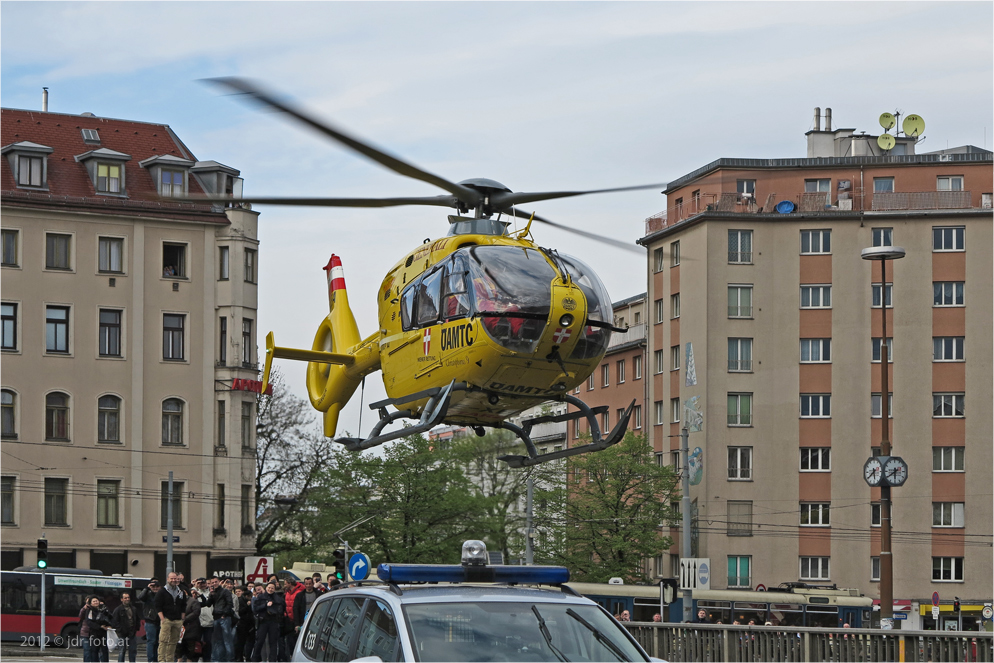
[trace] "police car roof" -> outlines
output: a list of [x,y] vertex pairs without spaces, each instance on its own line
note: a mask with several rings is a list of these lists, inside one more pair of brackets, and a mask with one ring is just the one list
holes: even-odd
[[347,592],[355,592],[365,595],[381,597],[391,596],[403,603],[456,602],[478,602],[482,601],[501,602],[515,602],[530,601],[534,602],[580,604],[584,605],[594,603],[588,599],[566,593],[556,588],[541,588],[532,586],[458,583],[456,584],[398,585],[402,593],[399,597],[388,584],[364,584],[360,586],[343,587],[326,593],[325,596],[340,596]]

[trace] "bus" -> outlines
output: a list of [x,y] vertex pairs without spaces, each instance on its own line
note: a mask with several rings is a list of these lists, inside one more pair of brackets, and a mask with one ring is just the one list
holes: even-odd
[[[105,576],[99,570],[51,568],[45,571],[46,595],[46,645],[59,647],[78,646],[79,614],[86,596],[97,595],[111,612],[120,604],[120,595],[125,590],[131,590],[135,595],[147,586],[149,579],[126,576]],[[0,639],[30,645],[39,645],[41,626],[41,572],[27,571],[0,571]]]
[[[759,626],[769,622],[774,625],[838,628],[848,623],[852,628],[870,627],[873,600],[860,594],[857,589],[840,589],[833,585],[814,585],[790,582],[769,591],[727,590],[694,590],[692,615],[695,619],[699,608],[707,610],[711,623],[732,624],[735,620],[744,625],[752,621]],[[660,612],[660,586],[622,585],[570,582],[570,587],[601,605],[615,616],[628,609],[633,621],[653,621],[653,615]],[[661,621],[672,622],[683,622],[682,597],[678,595],[675,601],[665,606]]]

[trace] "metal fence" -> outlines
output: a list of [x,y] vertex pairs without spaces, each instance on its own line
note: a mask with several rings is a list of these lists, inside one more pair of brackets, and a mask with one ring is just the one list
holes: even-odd
[[904,631],[900,630],[804,628],[777,626],[746,626],[699,624],[629,623],[624,625],[651,656],[669,661],[707,662],[714,661],[798,661],[861,662],[892,661],[966,662],[994,660],[991,632]]

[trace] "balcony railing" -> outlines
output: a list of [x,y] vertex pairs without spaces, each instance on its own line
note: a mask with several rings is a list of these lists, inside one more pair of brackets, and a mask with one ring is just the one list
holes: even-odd
[[728,359],[728,372],[752,372],[752,359]]
[[642,340],[646,338],[646,327],[645,323],[639,323],[628,328],[626,332],[613,332],[611,338],[608,349],[629,343]]

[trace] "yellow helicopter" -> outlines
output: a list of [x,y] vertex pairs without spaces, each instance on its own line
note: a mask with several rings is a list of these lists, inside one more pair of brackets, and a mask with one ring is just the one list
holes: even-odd
[[[210,81],[284,113],[399,174],[438,186],[449,193],[431,197],[377,198],[294,198],[248,197],[225,201],[263,204],[362,207],[429,205],[455,208],[446,238],[426,242],[406,255],[387,272],[378,291],[378,329],[363,339],[349,305],[341,259],[333,254],[326,267],[330,310],[319,326],[310,350],[278,347],[272,332],[267,335],[263,387],[265,392],[274,358],[307,361],[307,389],[312,406],[323,413],[325,436],[335,438],[339,414],[365,376],[380,369],[388,398],[369,405],[380,417],[366,438],[336,437],[349,450],[362,450],[443,424],[473,427],[479,436],[487,427],[509,430],[522,440],[528,455],[501,456],[511,467],[522,467],[607,448],[623,438],[635,403],[634,399],[611,431],[600,431],[596,415],[608,408],[591,408],[569,392],[582,383],[601,362],[613,331],[613,309],[607,290],[591,268],[579,260],[536,245],[531,236],[532,222],[538,221],[626,249],[634,249],[632,244],[567,227],[516,208],[518,204],[595,193],[660,188],[660,184],[586,191],[514,192],[496,181],[481,178],[452,183],[350,136],[241,78],[221,78]],[[534,424],[569,420],[586,417],[592,440],[590,444],[539,454],[529,435]],[[531,419],[516,425],[507,420],[529,408],[550,400],[568,403],[578,411]],[[523,230],[512,233],[502,214],[529,220]],[[416,424],[384,433],[386,425],[407,418]]]

